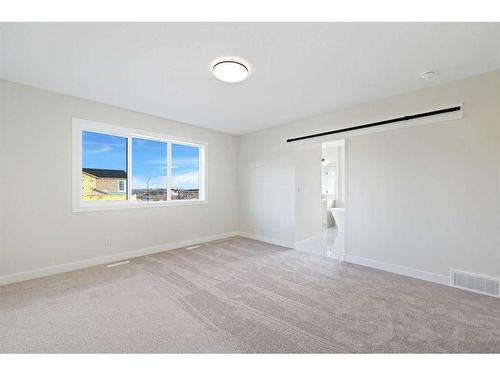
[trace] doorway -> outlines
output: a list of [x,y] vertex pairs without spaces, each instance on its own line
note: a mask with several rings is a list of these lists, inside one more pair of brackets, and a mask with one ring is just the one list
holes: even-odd
[[[300,158],[300,169],[296,170],[296,175],[299,185],[301,180],[306,181],[301,170],[308,171],[308,193],[305,197],[299,187],[299,201],[297,207],[307,207],[295,213],[308,212],[308,224],[314,223],[317,230],[309,232],[309,236],[300,238],[296,242],[296,249],[342,260],[344,253],[345,211],[345,140],[342,139],[323,143],[316,146],[317,153],[311,153],[317,157]],[[312,178],[312,173],[318,173],[317,177]],[[310,184],[314,184],[318,183],[315,188]]]

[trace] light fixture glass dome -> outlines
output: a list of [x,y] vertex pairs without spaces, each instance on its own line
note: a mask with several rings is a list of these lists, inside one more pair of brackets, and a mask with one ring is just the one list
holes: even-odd
[[249,71],[246,65],[242,62],[234,60],[228,59],[224,59],[214,64],[212,68],[213,73],[215,77],[222,81],[232,83],[240,82],[244,80],[248,77]]

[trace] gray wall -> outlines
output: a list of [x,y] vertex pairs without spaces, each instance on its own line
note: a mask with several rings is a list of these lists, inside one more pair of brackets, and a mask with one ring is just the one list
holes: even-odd
[[[415,126],[399,125],[401,129],[349,137],[346,141],[346,254],[413,268],[447,276],[451,267],[500,277],[500,70],[485,74],[365,104],[242,136],[239,141],[241,231],[294,243],[297,219],[294,215],[295,190],[289,188],[294,185],[294,148],[299,146],[285,143],[287,138],[344,127],[450,105],[463,102],[465,110],[462,119]],[[264,201],[253,195],[256,191],[266,193]],[[312,142],[329,141],[336,137],[326,137]]]
[[[0,154],[1,158],[6,160],[1,187],[2,203],[2,227],[7,236],[1,245],[0,276],[156,246],[236,231],[238,224],[238,213],[236,179],[237,140],[234,136],[84,100],[74,98],[16,84],[0,81],[2,95],[1,120],[4,139]],[[71,205],[72,183],[72,117],[79,118],[199,140],[208,142],[208,204],[176,207],[142,208],[107,211],[73,213]],[[110,247],[104,247],[105,238],[110,239]]]

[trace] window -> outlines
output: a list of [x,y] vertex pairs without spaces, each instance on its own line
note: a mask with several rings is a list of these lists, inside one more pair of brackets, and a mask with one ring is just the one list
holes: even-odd
[[187,199],[199,199],[199,147],[190,146],[173,143],[172,146],[172,199],[180,200]]
[[132,138],[132,194],[133,199],[143,201],[164,201],[168,200],[167,176],[167,142],[136,138]]
[[74,191],[73,206],[75,211],[86,211],[121,208],[166,206],[170,205],[206,203],[205,183],[206,177],[205,161],[207,145],[203,143],[176,139],[172,137],[78,119],[73,119],[73,177]]
[[[125,183],[127,176],[127,138],[88,131],[82,131],[82,167],[81,174],[82,182],[81,197],[83,201],[123,201],[127,200],[127,195],[125,191]],[[123,189],[119,189],[120,181],[123,185]]]

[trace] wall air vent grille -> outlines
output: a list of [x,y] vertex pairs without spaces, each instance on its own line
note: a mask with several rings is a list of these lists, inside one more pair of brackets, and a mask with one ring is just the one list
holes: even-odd
[[475,274],[463,271],[455,270],[451,270],[450,279],[451,285],[458,288],[480,293],[496,297],[500,297],[500,280],[498,279],[487,276]]

